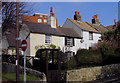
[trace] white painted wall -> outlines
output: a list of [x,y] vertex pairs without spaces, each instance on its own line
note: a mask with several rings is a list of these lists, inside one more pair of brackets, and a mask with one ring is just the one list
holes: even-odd
[[56,17],[55,16],[52,16],[48,17],[48,24],[51,25],[52,28],[56,28]]
[[87,31],[83,31],[83,38],[84,42],[82,43],[82,47],[80,48],[89,49],[89,47],[93,47],[93,45],[95,45],[98,41],[99,40],[101,39],[98,37],[101,37],[101,34],[97,33],[93,33],[93,40],[89,40],[89,32]]
[[[30,36],[30,54],[31,56],[35,56],[35,54],[37,50],[34,48],[37,46],[41,46],[42,45],[47,46],[45,43],[45,34],[41,34],[31,33]],[[51,44],[53,44],[57,46],[58,47],[60,47],[60,37],[58,36],[53,36],[52,34],[51,39]]]
[[77,51],[80,47],[81,46],[80,39],[74,38],[75,46],[68,48],[70,47],[65,46],[65,37],[60,37],[60,45],[61,51],[65,52],[70,51],[75,52],[76,55]]

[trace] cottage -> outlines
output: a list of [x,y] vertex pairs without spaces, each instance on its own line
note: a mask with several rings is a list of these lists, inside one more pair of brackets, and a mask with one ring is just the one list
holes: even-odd
[[80,44],[81,45],[80,48],[83,49],[89,49],[89,47],[95,47],[95,44],[99,42],[98,41],[102,40],[101,39],[101,33],[105,33],[103,32],[108,31],[103,25],[99,25],[99,21],[97,17],[97,15],[93,16],[92,23],[84,22],[81,21],[81,16],[79,12],[77,11],[76,10],[74,17],[74,19],[69,19],[68,17],[63,26],[63,27],[67,27],[75,30],[78,34],[82,36],[82,38]]
[[[57,26],[57,20],[53,12],[52,8],[51,7],[50,16],[48,18],[47,24],[41,22],[41,23],[26,21],[23,20],[22,26],[20,32],[21,41],[22,40],[26,39],[28,43],[28,47],[26,51],[26,55],[29,56],[35,56],[37,49],[36,51],[36,46],[40,46],[43,45],[47,46],[53,44],[59,47],[60,47],[61,51],[68,53],[69,56],[73,56],[77,51],[80,47],[80,39],[82,38],[74,29],[63,27]],[[34,17],[36,18],[37,17],[33,16]],[[35,19],[37,20],[39,19]]]

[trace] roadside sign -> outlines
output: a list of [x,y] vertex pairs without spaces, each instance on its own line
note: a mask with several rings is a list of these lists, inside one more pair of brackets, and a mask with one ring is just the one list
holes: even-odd
[[24,52],[26,50],[27,46],[27,41],[25,40],[23,40],[21,44],[21,48]]

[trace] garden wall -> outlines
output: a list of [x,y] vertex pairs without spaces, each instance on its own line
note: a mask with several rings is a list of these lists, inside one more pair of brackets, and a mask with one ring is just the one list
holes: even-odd
[[[11,73],[16,73],[16,65],[14,64],[3,62],[2,63],[2,72]],[[46,75],[43,73],[29,68],[26,68],[26,74],[32,76],[40,77],[42,80],[40,81],[46,81]],[[22,75],[24,72],[24,67],[20,66],[19,67],[19,71]]]
[[70,70],[65,73],[66,81],[91,81],[104,78],[113,76],[117,76],[120,75],[120,64],[114,64],[110,65],[102,66],[97,67],[85,68],[73,70]]

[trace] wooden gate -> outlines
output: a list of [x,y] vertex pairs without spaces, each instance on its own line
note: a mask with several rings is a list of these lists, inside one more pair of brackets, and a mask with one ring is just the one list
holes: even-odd
[[[57,82],[57,83],[61,81],[61,65],[60,54],[60,50],[58,49],[41,49],[41,51],[45,51],[46,53],[46,71],[47,83]],[[50,56],[51,58],[52,59],[49,58]],[[54,55],[56,54],[57,56]],[[48,54],[48,52],[49,52],[49,53]],[[55,52],[56,52],[57,53],[55,53]],[[42,55],[41,54],[41,56],[42,56]],[[49,60],[48,61],[48,59],[49,59]]]

